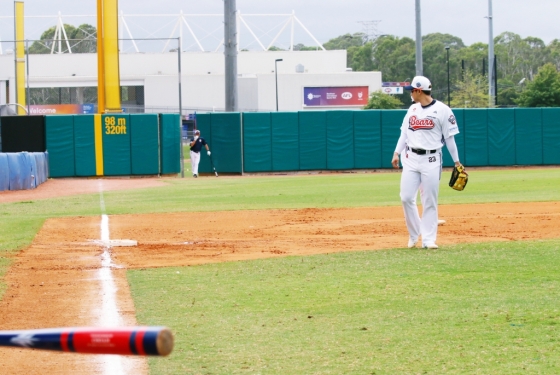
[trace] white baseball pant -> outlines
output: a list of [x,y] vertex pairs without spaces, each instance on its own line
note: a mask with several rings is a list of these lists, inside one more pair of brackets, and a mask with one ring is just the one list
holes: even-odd
[[[406,223],[409,233],[411,239],[416,240],[422,235],[422,247],[436,243],[438,224],[438,203],[439,185],[441,176],[442,160],[441,149],[432,154],[419,155],[409,150],[405,150],[401,156],[401,162],[403,166],[403,170],[401,178],[400,193]],[[422,205],[422,218],[420,218],[416,200],[419,189]]]
[[191,164],[192,170],[193,175],[198,175],[198,168],[200,160],[200,153],[198,152],[190,151]]

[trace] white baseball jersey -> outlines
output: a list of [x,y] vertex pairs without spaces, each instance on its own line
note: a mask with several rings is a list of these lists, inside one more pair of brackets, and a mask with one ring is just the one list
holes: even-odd
[[445,139],[459,133],[455,117],[451,109],[446,105],[439,101],[435,100],[425,108],[419,103],[412,104],[403,120],[401,131],[406,134],[407,144],[410,148],[429,150],[434,150],[442,148]]

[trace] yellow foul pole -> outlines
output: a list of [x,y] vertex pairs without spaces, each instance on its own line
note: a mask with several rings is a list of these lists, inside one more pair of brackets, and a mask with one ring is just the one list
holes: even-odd
[[119,64],[118,29],[118,0],[103,0],[103,38],[104,68],[105,90],[105,112],[122,112],[121,102]]
[[[14,1],[15,15],[15,30],[16,48],[15,58],[16,80],[16,102],[25,108],[26,105],[25,75],[25,64],[24,19],[24,5],[23,1]],[[18,114],[25,114],[25,112],[22,108],[18,106]]]
[[97,49],[98,71],[98,113],[102,114],[105,113],[105,81],[104,56],[103,33],[103,0],[97,0]]

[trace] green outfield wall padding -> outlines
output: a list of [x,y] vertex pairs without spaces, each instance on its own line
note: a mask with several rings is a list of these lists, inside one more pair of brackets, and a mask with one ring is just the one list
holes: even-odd
[[54,115],[45,117],[46,148],[49,153],[50,160],[49,167],[51,177],[71,177],[75,176],[75,162],[74,139],[74,116],[68,115]]
[[[342,111],[298,112],[298,126],[295,125],[296,113],[271,113],[272,161],[272,171],[337,169],[390,168],[394,148],[399,137],[405,110],[368,110],[364,111]],[[452,109],[460,131],[455,137],[461,162],[467,166],[490,166],[560,164],[560,108],[525,108],[507,109]],[[447,148],[443,147],[443,165],[450,168],[454,164]],[[336,137],[352,138],[348,148],[353,155],[347,155],[347,150],[336,141]],[[266,124],[256,125],[260,122],[255,119],[251,126],[263,126],[259,129],[266,134]],[[299,143],[299,160],[292,155]],[[264,164],[259,170],[266,168]]]
[[101,116],[103,147],[104,176],[123,176],[131,174],[131,139],[130,116],[122,114],[115,115],[114,114]]
[[180,119],[179,114],[160,114],[159,124],[160,130],[160,149],[161,171],[162,174],[175,174],[181,172],[181,163],[180,156],[181,138]]
[[380,168],[382,164],[381,161],[381,111],[377,110],[364,110],[360,111],[353,111],[354,143],[354,168],[361,169]]
[[402,123],[407,111],[405,110],[383,110],[381,113],[381,137],[382,141],[381,148],[381,153],[382,168],[392,168],[391,162],[397,142],[400,136]]
[[130,133],[131,155],[131,173],[134,175],[155,175],[159,174],[159,120],[157,114],[130,114]]
[[300,170],[323,170],[327,169],[327,116],[325,111],[301,111],[299,114],[299,160]]
[[352,111],[327,111],[327,169],[332,170],[345,170],[354,168],[354,140],[353,117]]
[[549,165],[553,164],[560,165],[560,108],[543,108],[542,110],[543,136],[543,163]]
[[299,121],[297,112],[271,112],[272,139],[272,159],[273,171],[296,171],[300,169],[299,160]]
[[465,109],[464,114],[465,152],[465,158],[462,162],[467,166],[484,166],[488,165],[488,127],[487,123],[488,119],[488,109]]
[[515,165],[515,113],[514,109],[488,109],[488,139],[489,165],[496,166]]
[[266,172],[272,170],[272,154],[271,131],[271,124],[270,113],[243,113],[243,152],[244,172]]
[[[465,126],[466,128],[464,117],[464,109],[454,109],[453,112],[459,125],[459,129],[460,133],[455,136],[456,144],[459,150],[459,158],[462,163],[465,159]],[[450,166],[454,165],[453,161]],[[446,150],[447,154],[450,153]]]
[[[96,176],[95,140],[94,129],[94,115],[74,115],[74,144],[75,166],[75,176]],[[50,162],[50,155],[51,151],[49,151],[49,164]]]
[[515,111],[516,165],[539,165],[543,163],[543,140],[542,133],[543,129],[542,116],[542,108],[516,108]]
[[[197,128],[201,133],[201,135],[209,145],[210,149],[213,153],[215,151],[213,147],[212,136],[212,116],[209,112],[208,114],[197,114],[196,119],[196,124]],[[201,155],[199,166],[199,173],[208,173],[212,172],[210,160],[208,157],[202,157]],[[187,144],[188,141],[184,144],[187,145],[186,149],[189,150],[190,148]],[[184,167],[187,168],[188,164]],[[186,151],[189,153],[191,151]]]
[[[209,142],[209,146],[212,153],[212,158],[215,167],[218,173],[242,173],[242,134],[241,113],[213,113],[211,117],[211,143]],[[209,159],[204,148],[201,152],[201,160]]]

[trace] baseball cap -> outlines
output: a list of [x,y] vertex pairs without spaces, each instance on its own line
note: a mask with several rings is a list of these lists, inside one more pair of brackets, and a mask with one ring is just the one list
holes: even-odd
[[415,89],[419,89],[423,91],[431,91],[432,88],[431,83],[428,78],[427,78],[423,76],[415,76],[410,86],[405,86],[404,89],[409,90]]
[[195,130],[194,133],[195,134],[200,134],[200,131],[199,130]]

